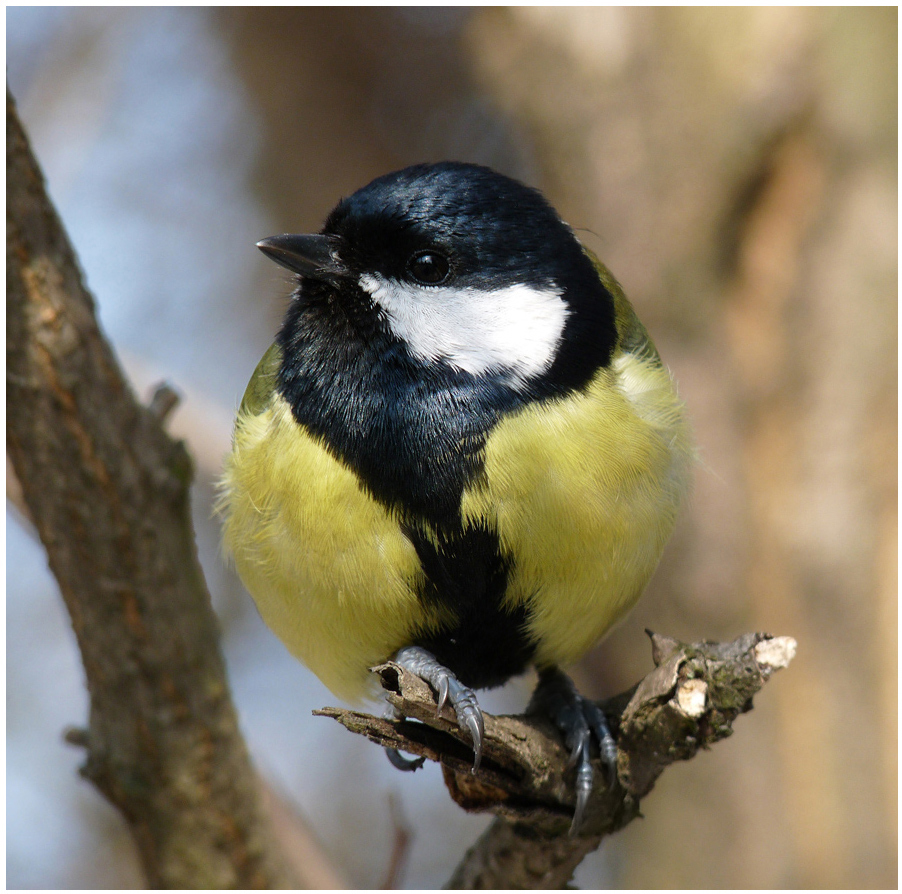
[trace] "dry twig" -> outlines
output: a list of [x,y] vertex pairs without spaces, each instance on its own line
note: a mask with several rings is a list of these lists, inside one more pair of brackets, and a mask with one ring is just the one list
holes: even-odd
[[618,780],[609,787],[599,765],[596,774],[598,782],[579,836],[567,836],[574,803],[567,753],[548,721],[534,716],[486,716],[482,768],[472,776],[472,746],[448,707],[437,715],[435,698],[429,686],[394,663],[375,668],[389,701],[407,719],[393,720],[332,707],[316,713],[335,718],[347,728],[382,745],[440,761],[451,797],[466,810],[496,813],[498,818],[468,853],[448,884],[453,888],[552,888],[564,886],[583,857],[598,847],[603,837],[623,827],[639,814],[639,804],[668,764],[686,759],[731,734],[734,718],[752,708],[752,699],[775,670],[787,665],[795,653],[794,639],[749,633],[730,643],[685,644],[651,633],[656,668],[633,689],[601,704],[618,739]]

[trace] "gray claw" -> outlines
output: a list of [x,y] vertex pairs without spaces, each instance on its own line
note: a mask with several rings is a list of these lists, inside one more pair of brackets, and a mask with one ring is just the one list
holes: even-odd
[[616,744],[612,736],[609,734],[600,741],[600,748],[601,760],[607,772],[608,777],[608,790],[614,790],[618,778],[617,769],[617,749]]
[[586,700],[584,704],[584,711],[595,735],[599,748],[600,758],[608,777],[608,788],[613,789],[617,779],[617,747],[608,727],[604,714],[595,703]]
[[484,736],[484,718],[475,695],[472,690],[464,686],[449,672],[446,678],[449,699],[456,712],[460,727],[468,729],[472,738],[475,756],[472,771],[475,774],[480,766]]
[[617,744],[612,736],[603,712],[594,702],[586,701],[584,708],[587,719],[598,742],[598,750],[602,765],[608,778],[608,789],[613,789],[617,778]]
[[475,757],[472,772],[476,773],[481,763],[482,749],[485,736],[483,715],[474,692],[459,681],[453,673],[442,665],[428,651],[416,646],[411,646],[400,649],[395,657],[395,661],[430,684],[436,693],[438,714],[449,701],[455,711],[460,728],[469,732],[472,739]]
[[592,791],[594,779],[594,773],[589,760],[588,743],[580,758],[580,763],[575,782],[575,788],[576,802],[574,815],[569,832],[570,837],[575,837],[582,824],[586,807]]
[[449,679],[447,675],[443,675],[439,679],[437,687],[437,708],[436,715],[440,714],[447,701],[449,693]]
[[391,764],[396,768],[402,771],[408,772],[412,772],[422,767],[425,762],[425,757],[411,758],[406,758],[396,748],[385,748],[386,754]]
[[[397,769],[407,772],[412,772],[423,766],[425,762],[425,757],[411,758],[406,758],[395,748],[386,747],[385,750],[390,763]],[[386,719],[393,720],[397,720],[402,719],[402,715],[390,704],[386,704],[383,715]]]
[[482,750],[482,746],[484,735],[484,724],[482,714],[480,710],[478,713],[471,713],[466,715],[466,724],[469,729],[473,741],[475,757],[473,767],[471,772],[475,775],[479,768],[481,762]]
[[540,679],[528,710],[548,716],[563,735],[565,744],[570,750],[568,768],[576,767],[575,792],[575,811],[569,835],[576,836],[583,822],[593,786],[594,776],[591,760],[594,739],[598,746],[601,760],[610,789],[615,786],[617,778],[617,747],[608,727],[604,713],[597,704],[579,695],[571,680],[555,667],[540,671]]
[[482,744],[482,736],[483,732],[479,717],[471,715],[466,717],[466,724],[470,731],[473,740],[474,750],[474,764],[471,772],[475,775],[478,770],[481,762]]
[[576,734],[567,766],[571,768],[575,767],[580,760],[583,754],[587,753],[590,736],[590,732],[586,729],[581,729]]

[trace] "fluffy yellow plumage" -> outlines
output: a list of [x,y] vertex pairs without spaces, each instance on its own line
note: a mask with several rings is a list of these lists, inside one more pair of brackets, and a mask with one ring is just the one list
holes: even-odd
[[[687,487],[693,452],[688,423],[671,378],[619,286],[599,262],[594,262],[616,301],[619,344],[609,367],[601,369],[582,394],[531,404],[499,421],[485,447],[485,475],[463,495],[462,512],[465,521],[488,523],[516,562],[505,599],[508,604],[529,603],[529,635],[537,641],[536,665],[572,664],[626,614],[644,590],[672,531],[677,509]],[[257,368],[238,415],[232,451],[223,480],[224,541],[265,620],[292,651],[337,695],[352,702],[374,693],[368,669],[392,656],[422,627],[437,627],[444,613],[417,598],[422,574],[415,549],[402,531],[397,515],[373,500],[354,473],[294,420],[290,408],[273,386],[281,355],[274,345]]]
[[538,192],[484,168],[450,162],[412,167],[380,178],[337,205],[319,236],[272,236],[259,247],[301,277],[276,343],[259,364],[239,412],[221,500],[225,543],[265,620],[291,650],[336,694],[353,701],[373,692],[368,668],[393,658],[430,683],[472,738],[478,768],[485,728],[474,689],[497,685],[532,664],[540,671],[534,702],[554,720],[577,759],[576,827],[592,786],[591,743],[595,741],[608,768],[615,762],[615,745],[599,708],[580,696],[559,667],[576,661],[626,613],[642,593],[660,558],[688,484],[693,455],[688,423],[669,374],[614,278],[580,243]]
[[[224,474],[224,541],[265,622],[276,632],[292,653],[315,672],[328,688],[346,700],[355,701],[373,690],[367,669],[391,657],[411,636],[423,612],[414,588],[421,574],[416,553],[392,513],[366,495],[355,475],[314,438],[298,427],[284,399],[273,392],[266,404],[242,407],[236,425],[233,449]],[[270,351],[269,361],[277,361],[278,351]]]

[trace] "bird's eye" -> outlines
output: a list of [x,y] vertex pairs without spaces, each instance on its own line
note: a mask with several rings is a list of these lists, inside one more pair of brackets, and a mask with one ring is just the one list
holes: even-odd
[[406,271],[419,283],[426,285],[436,285],[441,283],[448,277],[450,270],[449,259],[442,254],[434,250],[423,250],[415,253],[408,262]]

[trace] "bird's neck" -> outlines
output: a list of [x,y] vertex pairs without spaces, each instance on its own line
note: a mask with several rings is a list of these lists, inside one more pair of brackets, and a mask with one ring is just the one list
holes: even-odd
[[406,510],[444,529],[460,524],[460,503],[464,489],[482,469],[482,451],[486,436],[501,414],[529,400],[498,378],[477,377],[413,357],[400,342],[374,320],[350,319],[320,302],[295,301],[277,338],[282,352],[278,388],[291,407],[295,420],[324,443],[338,459],[355,470],[372,496],[394,509]]

